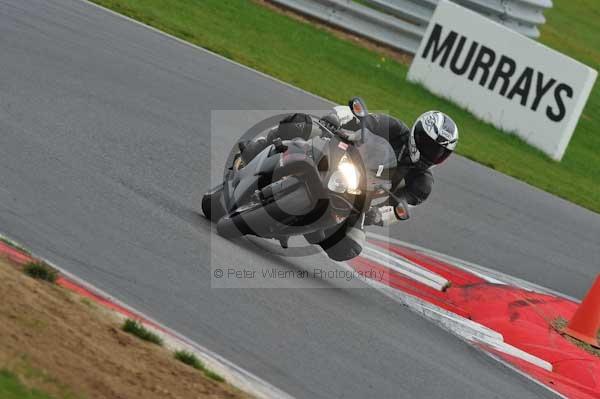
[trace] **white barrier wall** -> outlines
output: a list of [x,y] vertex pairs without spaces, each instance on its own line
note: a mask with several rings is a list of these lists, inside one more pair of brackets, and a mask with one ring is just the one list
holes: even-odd
[[442,0],[437,7],[407,75],[410,81],[419,82],[435,94],[451,99],[477,116],[503,130],[515,133],[556,160],[561,159],[577,124],[597,76],[596,71],[577,61],[487,19],[474,12],[446,0]]

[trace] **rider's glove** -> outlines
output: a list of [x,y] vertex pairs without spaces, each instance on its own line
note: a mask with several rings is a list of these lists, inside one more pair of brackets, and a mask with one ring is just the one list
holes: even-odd
[[393,206],[383,206],[379,207],[372,207],[366,212],[365,217],[365,225],[389,226],[390,225],[397,222],[399,220],[395,214],[395,210]]
[[340,123],[340,126],[344,125],[355,119],[355,117],[351,111],[349,106],[337,106],[333,108],[333,111],[336,115]]
[[333,132],[335,132],[339,129],[344,125],[355,119],[354,115],[348,106],[335,106],[331,112],[321,118],[320,122]]

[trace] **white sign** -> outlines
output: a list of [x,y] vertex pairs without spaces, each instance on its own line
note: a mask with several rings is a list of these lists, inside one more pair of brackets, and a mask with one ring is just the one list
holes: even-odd
[[410,81],[419,82],[434,93],[454,101],[482,119],[507,132],[513,132],[558,161],[562,158],[597,76],[597,72],[587,66],[467,9],[446,0],[442,0],[437,7],[409,71],[408,77]]

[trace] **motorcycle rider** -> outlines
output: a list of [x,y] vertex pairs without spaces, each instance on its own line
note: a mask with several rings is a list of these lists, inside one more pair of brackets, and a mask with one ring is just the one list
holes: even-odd
[[[381,206],[372,206],[366,213],[362,222],[357,219],[345,221],[342,225],[331,229],[304,235],[309,243],[320,245],[332,260],[342,261],[350,259],[360,254],[365,240],[364,225],[388,226],[404,218],[402,214],[404,208],[401,203],[405,202],[414,207],[429,198],[434,180],[430,168],[444,162],[454,150],[458,141],[458,127],[448,115],[438,111],[428,111],[419,116],[410,129],[401,121],[386,114],[369,114],[365,119],[366,127],[373,133],[387,140],[394,150],[398,163],[392,174],[392,188],[389,200]],[[309,114],[296,113],[285,118],[264,137],[240,145],[242,163],[246,164],[276,139],[287,140],[298,138],[306,140],[321,132]],[[340,129],[355,131],[360,130],[360,124],[347,106],[338,106],[318,121],[333,131]]]

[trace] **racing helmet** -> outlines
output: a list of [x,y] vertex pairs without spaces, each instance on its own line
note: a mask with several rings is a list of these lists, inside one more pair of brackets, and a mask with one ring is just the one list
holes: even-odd
[[409,139],[410,158],[413,163],[421,162],[428,166],[437,165],[445,161],[454,150],[458,141],[458,128],[454,121],[447,115],[439,111],[428,111],[418,117],[411,129]]

